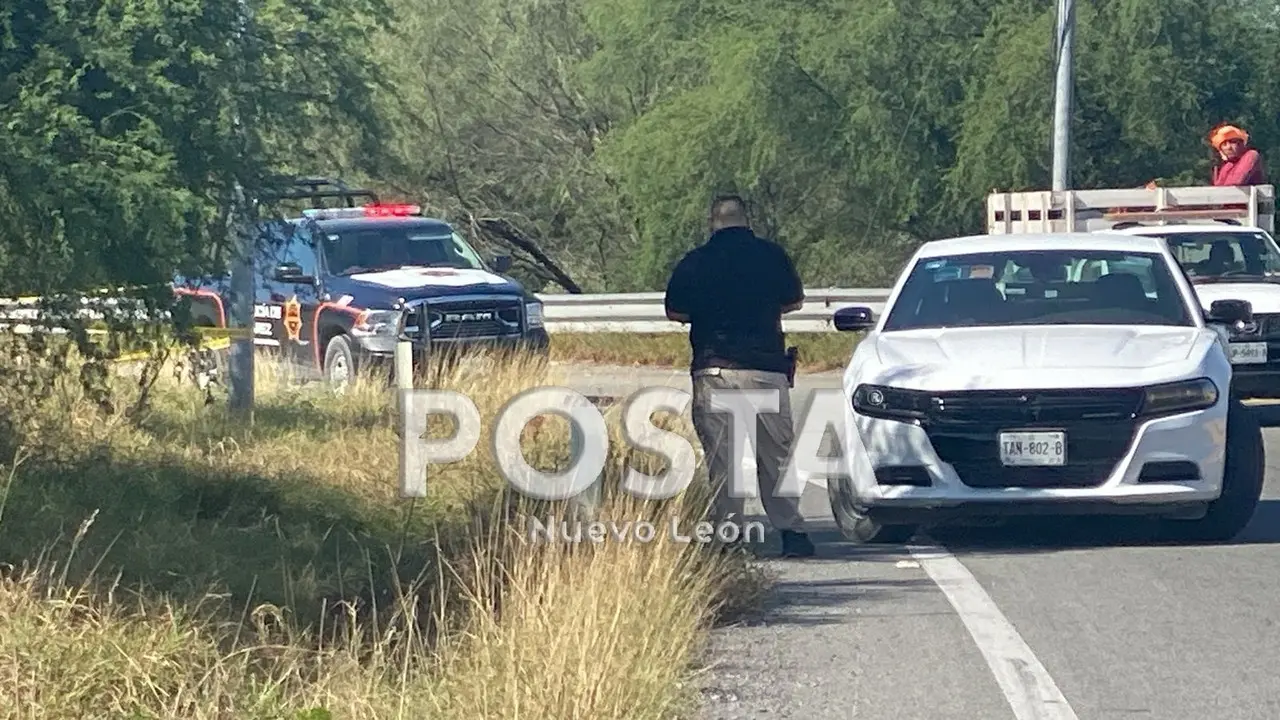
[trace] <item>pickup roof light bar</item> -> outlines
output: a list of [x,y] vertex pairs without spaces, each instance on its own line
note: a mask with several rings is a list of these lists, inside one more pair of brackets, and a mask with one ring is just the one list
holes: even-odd
[[420,206],[413,204],[368,204],[350,208],[315,208],[303,210],[303,215],[309,219],[318,220],[369,217],[405,217],[420,216],[422,212]]

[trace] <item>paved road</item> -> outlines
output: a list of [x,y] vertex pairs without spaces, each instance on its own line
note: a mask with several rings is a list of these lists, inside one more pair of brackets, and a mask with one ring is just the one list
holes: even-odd
[[[956,531],[929,540],[932,545],[896,550],[858,548],[841,542],[831,522],[824,488],[811,484],[802,504],[821,532],[818,559],[767,562],[778,575],[776,596],[759,618],[713,633],[713,656],[718,664],[706,679],[704,720],[751,718],[930,720],[1028,720],[1034,718],[1097,720],[1275,720],[1280,717],[1280,490],[1280,430],[1267,429],[1269,463],[1264,502],[1249,529],[1233,544],[1214,546],[1158,546],[1126,541],[1103,528],[1088,530],[1043,523],[1020,528]],[[628,392],[649,383],[688,388],[685,374],[611,368],[574,372],[573,386],[597,394]],[[839,386],[838,375],[828,374],[798,381],[796,404],[802,408],[813,388]]]

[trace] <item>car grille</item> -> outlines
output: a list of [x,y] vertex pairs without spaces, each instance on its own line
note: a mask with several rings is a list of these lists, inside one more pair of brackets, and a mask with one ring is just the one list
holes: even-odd
[[1234,371],[1241,374],[1247,374],[1259,372],[1273,372],[1280,369],[1280,314],[1254,314],[1254,320],[1257,328],[1252,332],[1237,332],[1233,331],[1230,338],[1232,342],[1265,342],[1268,346],[1268,359],[1267,363],[1247,364],[1238,364],[1233,366]]
[[1260,336],[1269,339],[1276,340],[1280,340],[1280,314],[1255,314],[1254,318],[1258,325]]
[[421,305],[412,310],[406,324],[412,327],[423,327],[419,321],[424,312],[428,320],[429,336],[433,341],[498,337],[519,334],[521,325],[522,302],[519,298],[503,299],[495,298],[445,302]]
[[[1142,391],[1133,389],[1093,389],[1065,391],[970,391],[932,394],[922,425],[940,459],[952,465],[963,483],[974,488],[1080,488],[1097,486],[1105,481],[1128,449],[1135,435]],[[1066,465],[1047,467],[1006,467],[999,461],[998,434],[1001,430],[1065,430],[1067,442]]]

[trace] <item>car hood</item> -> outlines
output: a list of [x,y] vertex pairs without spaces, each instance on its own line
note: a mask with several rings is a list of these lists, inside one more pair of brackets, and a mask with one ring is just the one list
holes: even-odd
[[1203,307],[1207,310],[1213,301],[1228,299],[1246,300],[1250,302],[1254,313],[1280,313],[1280,284],[1268,282],[1212,282],[1192,285]]
[[360,296],[362,290],[393,297],[402,297],[408,300],[440,296],[477,293],[503,295],[524,295],[523,288],[516,282],[486,270],[446,268],[404,267],[396,269],[354,274],[342,278],[349,290]]
[[1076,326],[953,328],[893,332],[874,336],[874,363],[879,369],[869,381],[927,390],[1017,387],[1097,387],[1131,385],[1179,378],[1196,370],[1208,346],[1217,341],[1213,331],[1194,327]]

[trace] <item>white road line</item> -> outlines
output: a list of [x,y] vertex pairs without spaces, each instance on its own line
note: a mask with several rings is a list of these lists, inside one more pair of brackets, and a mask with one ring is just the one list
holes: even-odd
[[1078,720],[1077,716],[1046,670],[1026,643],[972,574],[960,561],[944,549],[936,546],[909,546],[910,552],[947,598],[966,627],[985,659],[1018,720]]

